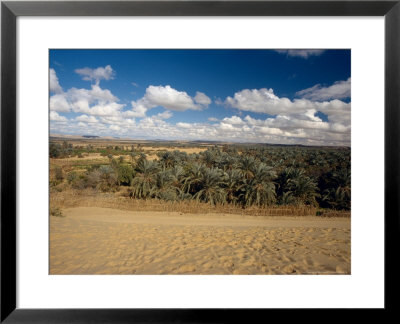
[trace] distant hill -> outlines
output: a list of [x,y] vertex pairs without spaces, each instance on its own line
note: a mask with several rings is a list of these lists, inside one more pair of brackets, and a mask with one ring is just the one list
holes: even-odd
[[124,144],[129,143],[162,143],[166,145],[198,145],[202,146],[219,145],[225,145],[248,146],[265,146],[288,147],[301,147],[324,148],[329,148],[350,149],[350,147],[346,146],[311,146],[299,144],[282,144],[262,143],[240,142],[219,141],[205,140],[177,140],[155,139],[144,139],[122,138],[110,136],[84,135],[70,135],[54,134],[50,134],[50,140],[86,140],[84,141],[90,140],[105,141],[109,142],[114,141]]
[[91,135],[84,135],[81,137],[88,138],[99,138],[99,136]]

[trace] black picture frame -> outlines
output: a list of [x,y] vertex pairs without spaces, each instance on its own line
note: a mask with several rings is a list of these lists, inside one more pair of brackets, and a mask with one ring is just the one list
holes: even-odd
[[385,311],[396,310],[397,303],[394,296],[399,285],[398,275],[394,266],[394,256],[398,254],[400,227],[399,209],[400,205],[399,184],[399,166],[400,144],[399,138],[400,114],[400,1],[284,1],[122,1],[85,1],[1,1],[1,8],[1,296],[1,306],[0,321],[7,323],[132,323],[154,322],[161,323],[237,322],[239,315],[245,315],[249,320],[263,317],[268,309],[212,309],[29,309],[16,309],[16,175],[16,36],[16,17],[21,16],[384,16],[385,22],[385,184]]

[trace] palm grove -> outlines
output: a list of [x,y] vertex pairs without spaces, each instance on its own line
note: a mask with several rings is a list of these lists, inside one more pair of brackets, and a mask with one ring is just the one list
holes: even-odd
[[115,192],[126,186],[131,199],[156,199],[168,201],[194,200],[215,205],[231,204],[245,208],[251,206],[262,207],[276,205],[311,206],[341,210],[350,210],[351,191],[350,148],[326,148],[291,146],[248,145],[219,145],[209,146],[204,152],[188,154],[178,150],[157,152],[157,159],[149,160],[142,148],[111,146],[95,149],[91,145],[74,147],[65,142],[62,144],[50,143],[50,158],[60,158],[74,156],[80,157],[85,153],[99,152],[109,158],[109,163],[89,165],[84,172],[64,172],[60,167],[56,168],[50,183],[54,188],[62,182],[74,189],[92,188],[102,192]]

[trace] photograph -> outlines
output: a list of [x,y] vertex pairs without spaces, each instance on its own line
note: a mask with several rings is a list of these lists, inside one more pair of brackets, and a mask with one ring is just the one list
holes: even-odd
[[51,49],[49,53],[48,88],[49,134],[48,140],[49,214],[49,275],[351,275],[351,49],[112,49]]

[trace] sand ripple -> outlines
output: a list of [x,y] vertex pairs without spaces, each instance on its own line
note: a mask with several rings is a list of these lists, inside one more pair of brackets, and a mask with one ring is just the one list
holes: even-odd
[[273,218],[215,214],[211,215],[183,215],[179,213],[143,212],[124,211],[102,208],[81,207],[63,210],[66,217],[50,217],[50,274],[335,274],[350,274],[350,219],[331,219],[311,217],[292,218],[286,217]]

